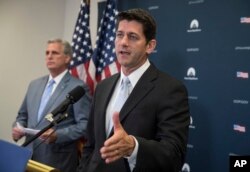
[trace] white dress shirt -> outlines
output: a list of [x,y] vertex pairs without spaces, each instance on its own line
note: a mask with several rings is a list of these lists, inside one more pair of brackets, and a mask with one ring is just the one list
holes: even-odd
[[[106,113],[106,134],[108,138],[108,136],[110,132],[108,129],[109,121],[112,120],[112,116],[114,112],[114,106],[116,98],[118,95],[120,85],[122,80],[125,76],[121,70],[121,75],[115,87],[114,91],[107,108]],[[147,59],[145,63],[137,69],[131,73],[128,77],[132,85],[131,92],[145,71],[149,68],[150,64],[149,60]],[[127,158],[130,168],[130,169],[132,172],[136,164],[136,159],[138,151],[139,145],[138,146],[138,141],[133,137],[135,141],[135,147],[130,157],[124,157]]]

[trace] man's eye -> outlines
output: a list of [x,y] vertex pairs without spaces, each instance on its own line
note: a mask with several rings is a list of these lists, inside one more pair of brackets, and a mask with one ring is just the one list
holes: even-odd
[[131,40],[137,40],[138,39],[137,36],[133,35],[130,35],[129,38]]
[[116,33],[116,37],[120,37],[119,38],[123,37],[123,34],[121,33]]

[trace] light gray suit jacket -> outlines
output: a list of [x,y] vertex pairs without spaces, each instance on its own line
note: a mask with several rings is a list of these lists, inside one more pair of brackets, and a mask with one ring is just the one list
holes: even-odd
[[91,99],[87,85],[80,80],[75,78],[68,72],[63,78],[52,95],[46,106],[44,110],[43,116],[39,122],[37,119],[38,109],[39,109],[41,98],[49,77],[48,75],[35,80],[31,82],[28,88],[26,95],[20,108],[16,119],[19,123],[25,127],[36,129],[42,129],[50,123],[44,118],[44,117],[59,105],[65,99],[67,94],[78,85],[82,85],[86,92],[84,96],[77,102],[73,105],[70,105],[67,111],[69,116],[55,127],[56,129],[57,139],[55,144],[49,144],[43,143],[39,145],[41,141],[40,139],[37,139],[29,145],[27,146],[33,148],[33,155],[32,159],[37,161],[54,167],[59,169],[64,172],[71,172],[76,170],[78,160],[77,147],[77,141],[80,137],[84,136],[85,137],[90,105],[90,101]]

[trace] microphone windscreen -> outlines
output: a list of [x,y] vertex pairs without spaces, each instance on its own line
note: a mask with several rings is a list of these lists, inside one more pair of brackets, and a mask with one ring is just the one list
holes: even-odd
[[82,86],[78,86],[76,87],[68,93],[67,99],[68,98],[69,98],[72,104],[78,101],[85,93],[85,91],[83,87]]

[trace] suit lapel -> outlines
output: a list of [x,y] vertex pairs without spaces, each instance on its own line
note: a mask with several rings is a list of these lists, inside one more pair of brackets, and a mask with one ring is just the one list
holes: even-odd
[[[122,108],[120,112],[120,122],[122,123],[129,114],[136,106],[138,104],[142,101],[143,101],[144,97],[154,88],[154,84],[151,82],[157,78],[157,69],[151,64],[150,66],[141,77],[136,85],[125,103]],[[113,135],[113,128],[112,130],[109,136]]]
[[154,66],[151,65],[141,77],[133,90],[125,103],[120,112],[120,121],[122,122],[129,113],[131,111],[135,108],[137,104],[141,102],[146,95],[154,88],[154,84],[151,82],[157,77],[157,73]]
[[63,92],[65,88],[66,88],[68,83],[70,79],[70,75],[71,74],[67,73],[66,74],[62,79],[51,96],[44,110],[43,116],[42,117],[40,121],[39,120],[39,124],[49,112],[50,114],[50,111],[54,104],[58,98]]
[[62,79],[55,90],[50,99],[48,102],[47,106],[46,106],[45,110],[48,114],[48,112],[54,104],[58,98],[63,92],[67,86],[70,79],[70,75],[71,74],[67,73],[66,74]]
[[106,128],[105,130],[106,113],[107,107],[112,95],[117,82],[120,76],[120,74],[115,74],[114,77],[110,78],[111,80],[110,82],[106,82],[108,83],[101,89],[102,93],[102,99],[99,100],[101,101],[99,101],[101,105],[100,109],[102,109],[103,115],[101,115],[101,119],[99,120],[100,122],[99,124],[101,129],[103,129],[100,131],[104,132],[102,134],[103,138],[101,139],[106,140]]

